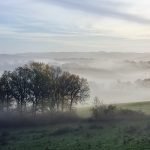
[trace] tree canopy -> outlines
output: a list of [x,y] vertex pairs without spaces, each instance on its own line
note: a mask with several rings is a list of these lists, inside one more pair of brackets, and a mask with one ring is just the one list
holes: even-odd
[[37,112],[56,111],[72,110],[74,104],[80,103],[86,100],[89,96],[89,86],[87,80],[83,78],[81,78],[77,75],[69,73],[64,71],[59,67],[50,66],[50,65],[42,63],[33,62],[31,63],[17,68],[13,71],[5,71],[0,78],[0,111],[10,111],[15,110],[21,113],[27,111],[36,114]]

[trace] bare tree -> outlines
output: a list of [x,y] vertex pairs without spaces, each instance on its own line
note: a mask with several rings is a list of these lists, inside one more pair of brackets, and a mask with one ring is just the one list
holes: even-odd
[[70,75],[69,79],[70,79],[68,91],[68,98],[70,101],[69,106],[70,112],[72,109],[73,104],[77,104],[82,102],[86,99],[85,98],[89,97],[89,88],[87,80],[82,78],[81,80],[80,77],[76,75],[72,75],[74,74]]
[[85,99],[89,97],[89,86],[87,80],[83,78],[81,78],[77,75],[71,74],[68,72],[64,72],[58,67],[49,66],[48,64],[32,62],[28,65],[21,67],[16,68],[13,72],[4,72],[4,73],[0,79],[0,93],[1,111],[4,107],[5,102],[7,105],[7,111],[8,109],[12,99],[14,104],[16,101],[17,110],[22,113],[22,112],[27,110],[27,108],[31,108],[32,111],[35,116],[37,111],[43,113],[46,111],[55,111],[53,110],[61,111],[59,110],[64,111],[64,107],[65,108],[69,107],[70,112],[71,111],[74,104],[77,104],[82,102],[86,100]]
[[11,97],[12,99],[11,94],[12,94],[10,82],[11,82],[10,73],[11,72],[5,71],[0,79],[0,91],[1,95],[0,93],[1,102],[1,106],[4,107],[1,109],[4,109],[6,107],[7,112],[9,109],[10,104],[11,106]]
[[31,82],[31,78],[30,80],[31,73],[29,69],[25,66],[26,67],[20,67],[14,70],[11,74],[11,89],[13,98],[16,99],[18,111],[19,110],[22,114],[23,109],[23,105],[25,110],[26,108],[26,104],[30,97],[29,95],[30,91],[30,89],[29,88],[32,83]]

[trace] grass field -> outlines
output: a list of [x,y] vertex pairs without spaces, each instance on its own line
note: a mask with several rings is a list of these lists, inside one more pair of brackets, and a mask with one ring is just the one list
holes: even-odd
[[[127,103],[113,104],[118,108],[123,109],[127,109],[135,111],[139,111],[147,114],[150,114],[150,102],[148,101],[146,102],[141,102]],[[91,107],[84,107],[82,108],[78,108],[77,110],[77,114],[82,117],[85,118],[90,117],[91,115]]]
[[[66,123],[39,127],[9,128],[0,128],[0,150],[150,150],[150,119],[146,117],[139,117],[137,114],[137,118],[124,119],[117,121],[113,121],[109,120],[105,121],[93,121],[89,120],[71,123]],[[150,105],[149,101],[143,103],[119,104],[118,107],[131,109],[134,110],[141,110],[149,114],[148,108]],[[80,114],[83,113],[84,118],[87,111],[87,116],[91,115],[90,114],[89,108],[86,108],[77,112]]]
[[103,123],[98,123],[74,124],[57,126],[41,127],[34,128],[12,129],[1,129],[0,134],[0,149],[3,150],[150,150],[150,122],[140,121],[133,122],[111,123],[107,122]]
[[130,103],[118,104],[117,107],[124,108],[124,109],[128,109],[132,110],[139,111],[146,113],[146,114],[150,114],[150,102],[149,101],[147,102],[140,102]]

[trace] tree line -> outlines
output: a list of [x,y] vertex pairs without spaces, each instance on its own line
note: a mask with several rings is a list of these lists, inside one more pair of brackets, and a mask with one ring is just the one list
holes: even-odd
[[0,111],[16,111],[21,113],[26,112],[30,112],[34,114],[38,112],[57,111],[63,111],[67,109],[71,111],[74,105],[82,102],[86,100],[89,96],[89,86],[87,80],[83,78],[81,78],[77,75],[69,73],[64,71],[59,67],[50,66],[50,65],[42,63],[33,62],[17,68],[13,71],[6,71],[1,75],[0,80]]

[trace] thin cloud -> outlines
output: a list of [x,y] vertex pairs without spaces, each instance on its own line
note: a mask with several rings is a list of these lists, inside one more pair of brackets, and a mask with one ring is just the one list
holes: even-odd
[[123,7],[123,4],[118,2],[108,1],[101,1],[103,0],[95,1],[95,4],[93,0],[92,2],[88,0],[78,0],[74,1],[70,0],[38,0],[42,2],[47,2],[47,3],[64,7],[70,9],[81,11],[88,13],[91,13],[96,15],[100,15],[100,16],[116,18],[132,22],[143,24],[150,24],[150,20],[143,17],[141,17],[137,15],[133,15],[128,13],[122,12],[119,9],[119,7]]

